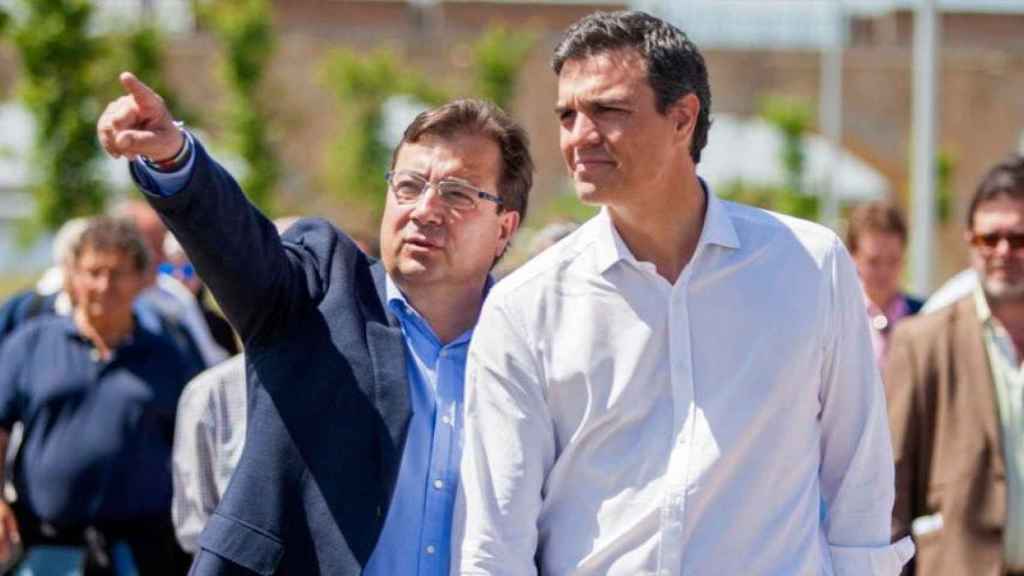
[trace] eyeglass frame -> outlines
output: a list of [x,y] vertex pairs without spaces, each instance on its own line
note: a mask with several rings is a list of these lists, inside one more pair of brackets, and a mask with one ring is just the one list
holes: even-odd
[[[422,187],[414,202],[402,202],[395,193],[395,198],[398,203],[404,205],[412,205],[418,203],[420,199],[426,194],[428,188],[433,188],[444,200],[445,196],[440,191],[439,186],[446,182],[455,184],[475,194],[477,199],[482,199],[490,201],[496,204],[499,210],[504,209],[504,200],[499,196],[489,193],[461,180],[449,179],[442,179],[435,183],[428,180],[418,173],[410,170],[389,170],[384,175],[390,192],[394,193],[395,188],[391,181],[393,177],[400,174],[410,175],[423,182]],[[453,205],[446,201],[446,204],[454,210],[468,210],[469,208],[461,209]],[[474,198],[474,203],[473,208],[478,207]]]

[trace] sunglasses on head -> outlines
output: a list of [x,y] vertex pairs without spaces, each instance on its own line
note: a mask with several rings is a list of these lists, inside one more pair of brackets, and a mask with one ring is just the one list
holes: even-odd
[[1003,233],[997,232],[985,234],[972,233],[971,242],[975,247],[992,250],[996,249],[1003,240],[1006,240],[1008,246],[1011,251],[1016,251],[1024,249],[1024,232],[1007,232]]

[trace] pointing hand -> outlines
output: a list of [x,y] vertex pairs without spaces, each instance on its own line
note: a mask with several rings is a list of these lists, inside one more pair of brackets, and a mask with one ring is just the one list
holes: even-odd
[[112,157],[133,159],[141,155],[159,161],[174,157],[184,144],[184,134],[176,125],[162,98],[148,86],[129,72],[123,72],[120,76],[121,83],[127,94],[109,103],[96,124],[100,144]]

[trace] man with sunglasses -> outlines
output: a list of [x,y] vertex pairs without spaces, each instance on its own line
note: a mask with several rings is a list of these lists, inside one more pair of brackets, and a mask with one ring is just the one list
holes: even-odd
[[933,313],[911,319],[895,327],[885,377],[896,468],[896,496],[893,527],[896,536],[913,535],[917,543],[916,574],[929,576],[962,575],[994,576],[1024,574],[1024,367],[1021,360],[1024,349],[1024,156],[1014,156],[992,167],[982,180],[968,208],[966,237],[972,264],[981,281],[973,293]]
[[137,182],[185,250],[244,341],[250,397],[246,447],[225,495],[200,537],[192,574],[447,575],[450,531],[461,450],[463,376],[468,342],[491,281],[489,271],[505,250],[525,211],[533,170],[525,132],[500,109],[483,101],[459,100],[420,114],[407,129],[393,155],[380,231],[381,263],[370,259],[343,233],[323,220],[299,220],[280,238],[273,225],[248,202],[231,176],[207,155],[200,143],[174,123],[161,98],[128,72],[120,77],[127,94],[110,104],[98,122],[99,141],[110,154],[129,158]]

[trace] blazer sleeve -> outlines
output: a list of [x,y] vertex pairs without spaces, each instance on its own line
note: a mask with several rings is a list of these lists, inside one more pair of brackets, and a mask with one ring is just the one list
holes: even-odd
[[145,196],[183,247],[203,280],[213,293],[228,319],[246,344],[274,338],[289,320],[299,317],[302,307],[318,304],[326,291],[331,269],[339,258],[354,259],[359,252],[351,241],[329,224],[321,220],[304,220],[293,226],[283,242],[272,223],[249,202],[233,177],[209,156],[201,144],[196,140],[194,165],[190,179],[184,189],[170,196],[157,195],[154,182],[134,163],[130,164],[133,177]]
[[[895,497],[892,528],[894,540],[910,535],[912,522],[921,512],[919,501],[924,496],[921,492],[922,476],[927,465],[927,452],[922,440],[931,436],[932,423],[921,396],[921,368],[916,357],[913,335],[898,327],[891,340],[884,376],[895,467]],[[904,575],[914,575],[914,564],[912,559],[905,568]]]

